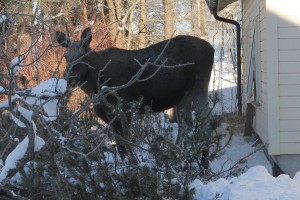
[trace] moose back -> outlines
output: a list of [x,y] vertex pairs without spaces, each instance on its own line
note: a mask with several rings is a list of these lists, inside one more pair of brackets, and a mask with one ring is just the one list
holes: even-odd
[[[88,95],[96,95],[104,89],[111,88],[104,96],[98,98],[94,103],[94,109],[96,114],[107,123],[111,123],[116,132],[124,138],[128,136],[128,126],[131,117],[128,111],[129,102],[142,100],[142,105],[150,107],[152,111],[157,112],[176,106],[178,115],[179,127],[183,128],[184,124],[190,127],[192,122],[191,113],[191,101],[196,112],[200,112],[207,107],[208,95],[208,86],[213,65],[214,55],[214,48],[206,41],[196,37],[190,36],[177,36],[171,39],[163,41],[140,50],[128,50],[116,48],[110,48],[100,51],[95,51],[90,48],[90,43],[92,39],[91,28],[86,28],[82,33],[81,40],[72,42],[61,32],[56,32],[56,36],[57,42],[67,49],[66,58],[68,65],[66,71],[69,87],[73,87],[77,85]],[[120,104],[126,116],[119,115],[116,119],[116,114],[113,107]],[[125,146],[116,138],[119,151],[121,154],[125,152]]]

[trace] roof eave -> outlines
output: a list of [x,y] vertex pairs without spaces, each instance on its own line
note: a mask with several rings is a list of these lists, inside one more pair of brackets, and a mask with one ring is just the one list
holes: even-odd
[[213,13],[218,12],[222,10],[230,4],[235,2],[239,0],[206,0],[206,2],[209,8],[211,13]]

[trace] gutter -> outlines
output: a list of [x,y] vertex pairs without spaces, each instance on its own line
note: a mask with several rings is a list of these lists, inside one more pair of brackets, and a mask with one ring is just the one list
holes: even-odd
[[237,53],[236,51],[237,59],[237,87],[238,113],[241,117],[242,113],[242,95],[241,84],[242,86],[241,79],[241,28],[239,22],[234,20],[225,18],[218,16],[218,6],[219,0],[206,0],[206,2],[208,6],[210,11],[213,15],[216,20],[219,21],[231,24],[236,26],[236,34]]

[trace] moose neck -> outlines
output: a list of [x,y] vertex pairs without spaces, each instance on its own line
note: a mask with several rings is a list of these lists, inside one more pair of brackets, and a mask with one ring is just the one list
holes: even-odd
[[81,80],[82,83],[80,87],[86,94],[90,96],[99,92],[97,87],[98,83],[98,76],[99,70],[97,64],[97,52],[93,51],[91,51],[83,58],[83,62],[87,63],[88,65],[87,73],[83,80]]

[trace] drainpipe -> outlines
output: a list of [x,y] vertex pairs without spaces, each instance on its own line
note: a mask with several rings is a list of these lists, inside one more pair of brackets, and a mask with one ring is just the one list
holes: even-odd
[[237,91],[238,109],[238,113],[241,117],[242,113],[242,102],[241,77],[241,28],[239,22],[234,20],[225,18],[218,16],[218,9],[217,11],[218,0],[212,0],[209,4],[208,0],[206,0],[208,6],[210,10],[216,20],[219,21],[231,24],[236,26],[236,33],[237,55]]

